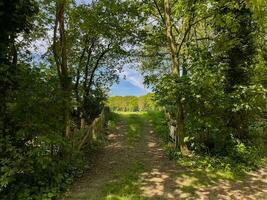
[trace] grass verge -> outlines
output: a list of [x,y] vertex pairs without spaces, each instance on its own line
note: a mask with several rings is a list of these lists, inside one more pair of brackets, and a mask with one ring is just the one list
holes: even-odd
[[127,124],[127,128],[126,135],[127,141],[129,145],[133,145],[137,142],[139,141],[140,137],[142,137],[142,129],[144,122],[144,113],[142,112],[121,112],[117,113],[114,113],[120,116],[121,120],[125,122]]

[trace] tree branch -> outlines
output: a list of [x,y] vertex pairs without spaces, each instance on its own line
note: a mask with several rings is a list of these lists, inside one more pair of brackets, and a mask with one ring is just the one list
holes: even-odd
[[109,44],[107,49],[106,49],[102,52],[98,58],[92,71],[91,74],[89,82],[87,89],[87,95],[88,95],[93,82],[93,79],[96,71],[99,66],[99,64],[101,60],[105,55],[106,53],[110,51],[110,48],[111,44]]
[[158,14],[159,14],[163,24],[165,24],[165,21],[163,16],[161,12],[157,2],[155,1],[157,0],[153,0],[155,6],[158,12]]
[[94,37],[92,40],[92,43],[90,47],[87,51],[88,55],[85,67],[85,74],[83,86],[84,90],[86,90],[88,77],[88,72],[89,64],[91,59],[92,51],[95,45],[96,40]]

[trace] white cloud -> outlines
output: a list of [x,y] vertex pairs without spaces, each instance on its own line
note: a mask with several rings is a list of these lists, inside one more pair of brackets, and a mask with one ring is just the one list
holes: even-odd
[[134,70],[128,67],[129,66],[124,66],[123,69],[122,73],[120,74],[120,78],[123,79],[125,77],[127,81],[128,81],[133,85],[147,92],[151,92],[150,89],[147,88],[143,83],[144,81],[142,75],[136,70]]

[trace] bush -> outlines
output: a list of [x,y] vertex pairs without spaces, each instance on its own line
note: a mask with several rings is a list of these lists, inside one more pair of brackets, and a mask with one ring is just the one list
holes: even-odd
[[195,169],[212,171],[217,176],[221,178],[234,179],[241,176],[247,171],[254,170],[266,163],[267,159],[267,147],[265,142],[266,140],[266,136],[262,130],[262,121],[251,128],[251,133],[250,138],[247,142],[243,142],[237,139],[230,134],[224,134],[227,136],[223,137],[223,133],[214,134],[212,140],[218,143],[213,151],[209,151],[204,147],[206,147],[198,137],[192,137],[193,139],[188,141],[191,146],[191,156],[184,156],[175,148],[173,143],[170,142],[169,137],[169,130],[163,112],[149,112],[147,115],[155,130],[156,134],[161,138],[164,149],[169,159],[177,160],[177,163],[183,167]]
[[23,147],[23,149],[17,146],[11,145],[7,138],[1,140],[1,145],[3,145],[4,155],[0,160],[1,179],[0,195],[2,199],[12,200],[13,199],[50,199],[56,196],[66,189],[76,175],[82,171],[83,163],[82,154],[73,150],[70,143],[66,142],[62,137],[56,137],[52,138],[44,137],[38,137]]
[[[25,200],[36,199],[50,199],[56,196],[62,191],[71,183],[74,176],[81,171],[83,164],[83,155],[75,150],[72,145],[72,140],[66,140],[63,136],[62,132],[63,128],[62,109],[62,102],[60,90],[58,88],[58,83],[56,78],[48,75],[37,69],[31,69],[26,66],[21,66],[21,70],[18,74],[18,86],[12,94],[12,98],[7,104],[6,116],[9,120],[9,124],[4,124],[7,128],[2,131],[0,135],[0,199],[6,200],[19,199]],[[48,98],[46,94],[51,94],[52,96]]]

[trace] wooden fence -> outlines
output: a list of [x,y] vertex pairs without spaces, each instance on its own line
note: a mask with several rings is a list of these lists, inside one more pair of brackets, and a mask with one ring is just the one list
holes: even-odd
[[100,137],[103,137],[104,130],[105,128],[105,124],[106,124],[109,111],[109,108],[105,106],[98,118],[95,119],[89,126],[85,126],[80,132],[82,135],[80,138],[78,145],[78,149],[80,150],[86,146],[86,145],[91,144],[95,141]]

